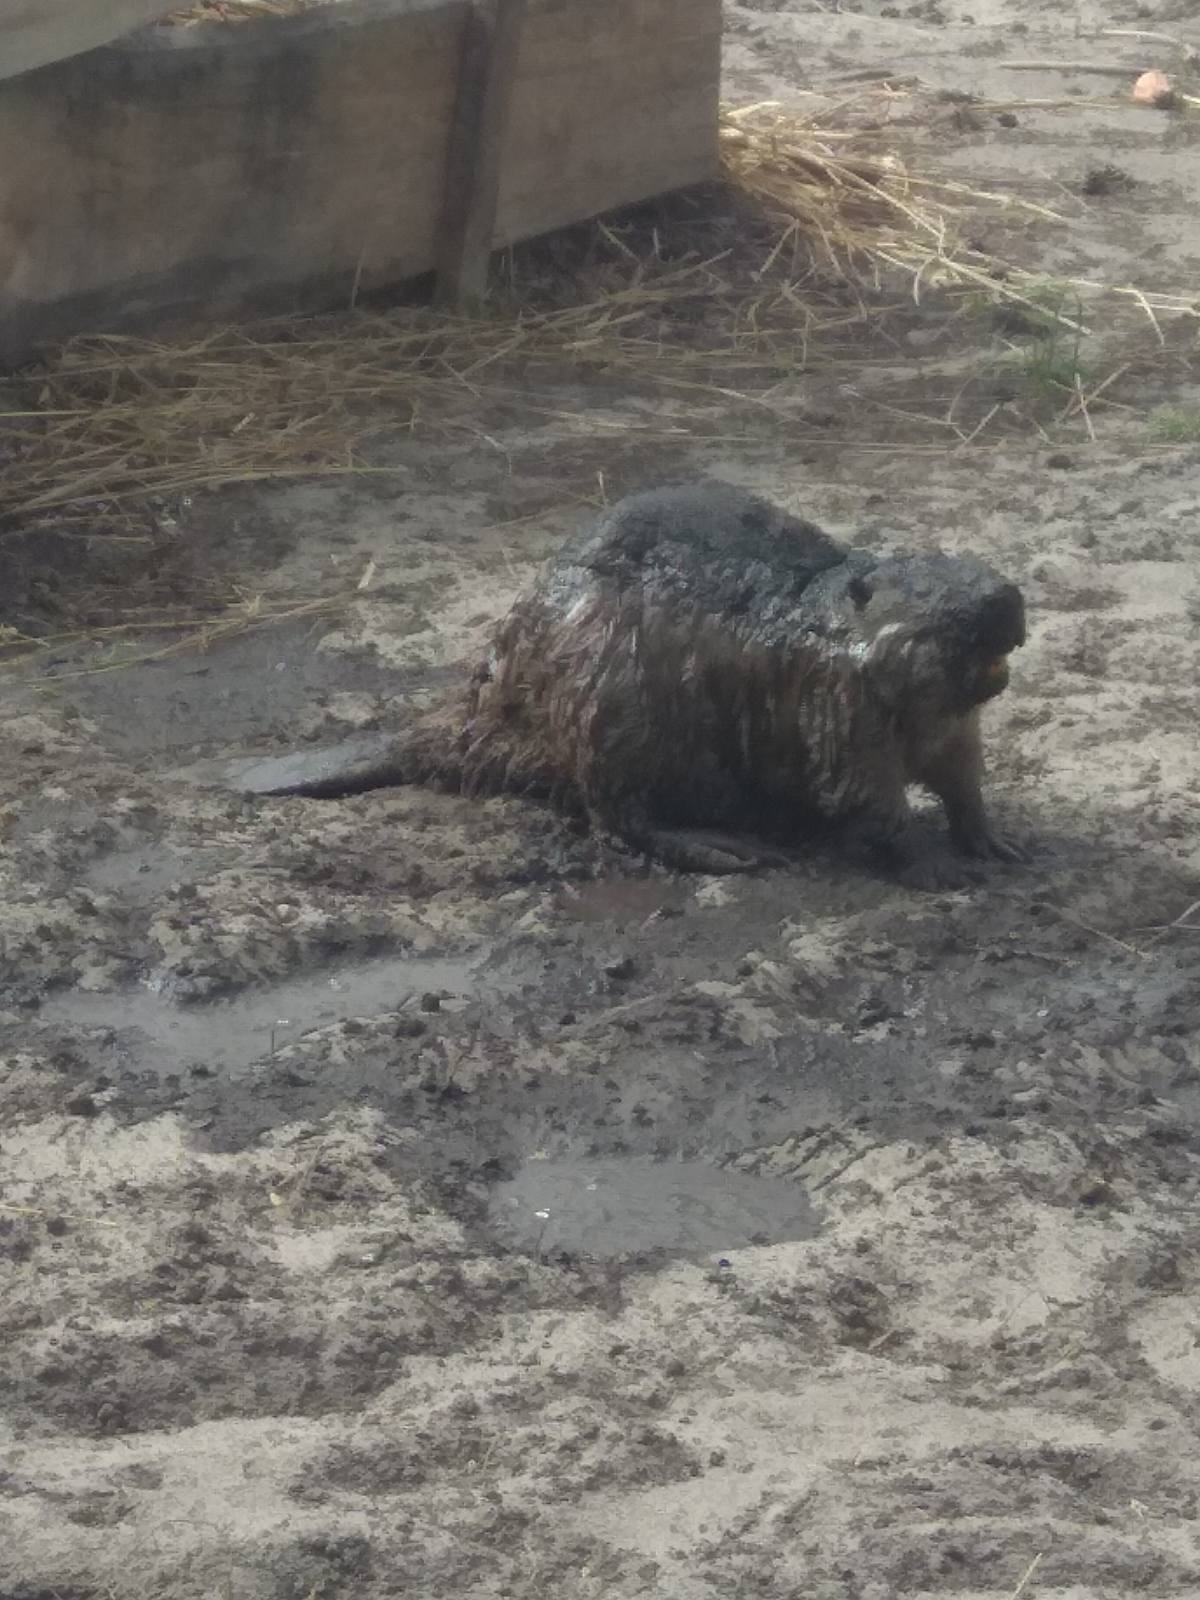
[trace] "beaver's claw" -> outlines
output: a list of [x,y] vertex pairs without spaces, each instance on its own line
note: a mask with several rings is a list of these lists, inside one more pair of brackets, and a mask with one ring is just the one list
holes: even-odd
[[954,841],[961,853],[975,860],[996,860],[1012,864],[1027,864],[1031,858],[1028,850],[1008,837],[993,832],[990,828],[983,827],[968,834],[958,836]]

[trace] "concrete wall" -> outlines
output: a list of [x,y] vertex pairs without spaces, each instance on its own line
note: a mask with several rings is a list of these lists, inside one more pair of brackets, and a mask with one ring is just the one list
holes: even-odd
[[[279,312],[347,304],[352,294],[422,274],[433,266],[448,138],[469,0],[346,0],[318,11],[232,27],[157,28],[0,83],[0,361],[18,362],[44,342],[80,331],[140,326],[177,311],[219,319],[244,310]],[[720,0],[530,0],[505,157],[496,240],[504,244],[711,176],[715,172]]]

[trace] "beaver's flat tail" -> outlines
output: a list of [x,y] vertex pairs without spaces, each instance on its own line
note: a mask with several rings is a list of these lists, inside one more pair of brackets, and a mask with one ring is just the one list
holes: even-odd
[[284,755],[230,762],[226,766],[225,781],[228,786],[248,795],[338,797],[405,782],[404,767],[393,738],[359,736],[332,746],[295,751]]
[[212,782],[246,795],[266,797],[303,796],[317,798],[339,798],[378,789],[452,778],[453,754],[447,750],[447,731],[418,726],[397,734],[360,735],[329,746],[291,752],[280,756],[234,760],[220,763],[220,770],[204,774]]

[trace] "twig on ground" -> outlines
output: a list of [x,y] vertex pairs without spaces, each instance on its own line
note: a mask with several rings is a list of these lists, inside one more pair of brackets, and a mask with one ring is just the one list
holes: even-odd
[[1165,924],[1151,925],[1138,931],[1151,933],[1153,937],[1146,942],[1151,946],[1158,943],[1168,933],[1174,931],[1200,931],[1200,924],[1191,922],[1190,918],[1200,910],[1200,900],[1195,900],[1181,914],[1172,921]]
[[1055,72],[1087,74],[1134,80],[1140,75],[1137,67],[1122,67],[1105,64],[1066,60],[1000,61],[997,65],[1002,70],[1041,72]]
[[1054,906],[1049,908],[1062,920],[1094,937],[1111,944],[1124,952],[1141,960],[1146,958],[1146,951],[1130,944],[1117,936],[1095,927],[1060,907]]
[[[1108,387],[1129,370],[1131,363],[1126,362],[1120,365],[1083,397],[1077,392],[1068,402],[1060,414],[1060,421],[1068,420],[1077,410],[1084,411],[1098,399]],[[1077,390],[1080,376],[1076,374]]]
[[119,1228],[122,1224],[116,1220],[84,1214],[68,1213],[37,1207],[0,1203],[0,1212],[9,1215],[40,1219],[60,1216],[63,1220],[90,1224],[96,1226],[110,1228]]
[[1084,392],[1080,375],[1077,370],[1074,375],[1074,384],[1075,390],[1074,403],[1077,407],[1083,419],[1091,443],[1096,444],[1096,436],[1095,431],[1088,408],[1088,398]]
[[1043,1553],[1039,1552],[1033,1559],[1008,1600],[1018,1600],[1025,1590],[1029,1582],[1035,1573],[1043,1558]]

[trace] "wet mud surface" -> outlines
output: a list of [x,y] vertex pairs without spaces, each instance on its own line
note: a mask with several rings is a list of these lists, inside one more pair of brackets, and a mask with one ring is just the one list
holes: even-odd
[[[875,1600],[1027,1594],[1077,1600],[1200,1593],[1200,1222],[1200,935],[1200,756],[1196,753],[1198,449],[1146,450],[1139,417],[1122,412],[1062,471],[1036,434],[981,454],[845,448],[804,460],[773,436],[692,455],[688,465],[761,490],[846,536],[977,551],[1023,584],[1032,628],[1008,692],[986,713],[992,807],[1035,858],[950,896],[914,896],[831,854],[739,880],[673,875],[607,849],[533,804],[397,790],[337,801],[249,799],[191,781],[200,766],[374,734],[444,689],[570,517],[497,519],[491,496],[538,499],[553,459],[514,428],[456,492],[460,460],[430,452],[423,481],[352,494],[304,484],[264,492],[238,516],[258,520],[259,579],[321,571],[353,527],[380,581],[347,616],[248,633],[205,652],[98,672],[6,676],[0,775],[0,1592],[9,1597],[437,1595]],[[1026,22],[1020,54],[1075,55],[1066,24],[1002,3],[939,24],[929,8],[730,7],[730,91],[795,90],[839,65],[991,63],[950,49]],[[614,455],[623,489],[657,481],[655,461]],[[1128,212],[1104,236],[1126,251]]]

